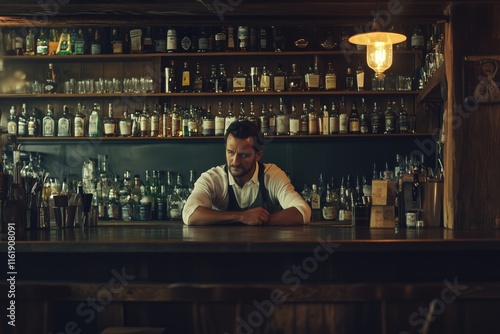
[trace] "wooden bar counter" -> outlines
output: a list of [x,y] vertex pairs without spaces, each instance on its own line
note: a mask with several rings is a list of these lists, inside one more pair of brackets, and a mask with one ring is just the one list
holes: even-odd
[[[497,320],[500,301],[500,231],[431,229],[374,229],[337,226],[327,223],[315,223],[305,226],[270,227],[226,226],[197,227],[185,226],[178,222],[162,223],[105,223],[93,228],[38,231],[28,231],[24,236],[18,236],[15,244],[17,325],[15,333],[78,333],[99,333],[108,327],[164,327],[167,333],[360,333],[417,333],[427,329],[429,333],[492,333],[500,330]],[[8,283],[0,285],[2,307],[7,306]],[[5,334],[12,330],[4,317],[2,324]],[[1,250],[7,251],[6,235],[2,235]]]

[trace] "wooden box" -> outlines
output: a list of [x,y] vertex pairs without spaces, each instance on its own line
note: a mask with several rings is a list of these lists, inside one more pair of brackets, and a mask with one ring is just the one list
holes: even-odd
[[396,181],[382,180],[372,180],[372,205],[394,205],[396,196]]
[[371,209],[370,220],[370,228],[395,228],[395,207],[392,205],[383,205],[385,206],[377,205],[372,205]]

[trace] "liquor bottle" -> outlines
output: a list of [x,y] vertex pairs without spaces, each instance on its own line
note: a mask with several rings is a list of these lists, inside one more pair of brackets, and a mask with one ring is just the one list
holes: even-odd
[[40,136],[41,132],[41,122],[39,117],[38,116],[38,110],[35,108],[33,108],[28,121],[28,136],[33,137],[35,137]]
[[216,92],[217,81],[218,79],[217,74],[217,70],[215,65],[211,65],[210,74],[206,82],[206,91],[209,92]]
[[35,36],[33,33],[32,29],[29,29],[25,39],[25,50],[24,54],[30,56],[35,55],[35,49],[36,51],[35,42]]
[[273,90],[272,83],[272,73],[268,70],[266,66],[262,66],[262,71],[260,75],[259,86],[259,91],[262,92],[270,92]]
[[161,124],[162,118],[161,112],[159,109],[159,105],[155,104],[154,103],[153,110],[150,115],[149,124],[150,137],[159,137],[160,135]]
[[71,123],[71,117],[69,114],[69,108],[67,105],[63,105],[63,113],[59,119],[58,121],[57,130],[57,136],[64,136],[66,137],[71,136],[71,129],[72,131]]
[[111,43],[111,49],[113,54],[123,54],[123,42],[121,38],[120,39],[119,31],[117,28],[113,28],[112,30]]
[[74,128],[73,135],[76,137],[81,137],[85,136],[86,122],[86,117],[82,110],[82,105],[78,102],[77,111],[74,118]]
[[170,63],[170,67],[166,68],[166,74],[167,76],[165,80],[166,80],[166,87],[165,92],[168,93],[172,93],[177,92],[177,83],[175,67],[175,61],[171,59]]
[[154,51],[154,45],[151,30],[151,26],[150,28],[149,26],[145,28],[145,31],[144,36],[142,42],[142,53],[153,53]]
[[336,90],[337,88],[337,79],[336,74],[333,68],[333,66],[331,62],[329,62],[327,66],[327,71],[325,74],[324,78],[325,86],[325,90],[328,91]]
[[167,209],[168,205],[167,204],[167,200],[166,185],[162,184],[160,184],[160,189],[155,199],[156,211],[156,216],[153,218],[162,221],[167,220]]
[[407,133],[409,132],[408,121],[408,115],[404,102],[404,98],[401,98],[401,105],[399,110],[398,119],[398,132],[401,133]]
[[128,44],[130,45],[130,53],[135,54],[142,53],[142,33],[143,35],[142,29],[136,28],[138,29],[131,29],[129,32],[130,40]]
[[309,132],[308,108],[306,103],[303,103],[302,113],[300,116],[300,134],[303,135],[307,135]]
[[332,102],[332,105],[331,110],[329,114],[329,128],[330,134],[338,134],[339,132],[339,116],[335,102]]
[[331,189],[331,186],[329,182],[326,186],[326,189],[325,200],[323,204],[321,209],[322,217],[325,220],[336,220],[338,217],[338,209],[337,205],[334,201],[333,189]]
[[360,63],[357,68],[356,71],[356,80],[357,90],[360,91],[364,90],[364,68],[362,64]]
[[341,100],[339,118],[339,133],[342,134],[347,134],[348,132],[348,116],[346,108],[345,98],[346,97],[342,96]]
[[216,88],[216,92],[226,92],[228,91],[227,86],[227,77],[226,73],[225,66],[224,64],[219,64],[219,72],[217,84]]
[[269,104],[268,116],[269,122],[269,135],[276,135],[276,115],[272,104]]
[[187,136],[192,137],[198,136],[200,132],[198,128],[199,120],[198,114],[193,105],[190,105],[190,107],[188,119],[188,131]]
[[190,36],[188,27],[184,27],[182,37],[180,41],[180,48],[179,48],[181,52],[190,52],[191,50],[192,45],[192,41]]
[[322,129],[319,129],[321,135],[329,135],[330,133],[330,122],[329,124],[330,118],[330,114],[326,105],[323,105],[322,111],[320,112],[319,117],[322,117]]
[[423,50],[424,48],[424,37],[420,28],[418,25],[416,25],[412,33],[411,40],[411,48],[414,50]]
[[127,110],[123,110],[123,115],[119,122],[119,130],[120,136],[125,137],[129,137],[131,136],[132,124],[132,120],[129,118]]
[[47,109],[47,113],[42,122],[42,136],[55,136],[56,134],[56,123],[54,117],[53,106],[49,104],[48,103]]
[[92,112],[89,116],[88,129],[88,133],[89,137],[101,137],[102,135],[102,120],[100,114],[99,107],[97,103],[94,103]]
[[93,38],[90,43],[90,54],[94,55],[98,55],[101,54],[102,50],[101,38],[100,34],[100,30],[99,28],[95,28],[93,35]]
[[311,200],[310,202],[312,211],[311,220],[313,221],[317,221],[321,220],[321,213],[320,196],[318,193],[317,185],[312,183],[312,187]]
[[206,31],[204,27],[201,27],[200,30],[198,38],[197,47],[197,52],[201,52],[201,53],[209,51],[208,50],[208,37]]
[[175,27],[169,27],[167,31],[166,50],[168,53],[172,53],[177,52],[177,33]]
[[295,64],[292,64],[292,70],[288,78],[289,84],[289,90],[292,91],[302,91],[303,89],[303,78],[297,71],[297,64],[293,63]]
[[177,104],[174,104],[172,112],[172,137],[181,137],[182,135],[182,117],[180,112],[179,112]]
[[104,136],[107,137],[114,137],[116,133],[116,122],[113,116],[113,107],[112,103],[108,103],[108,113],[107,117],[103,119]]
[[250,103],[250,109],[249,114],[247,118],[248,121],[253,122],[259,129],[260,127],[259,120],[255,113],[254,104],[254,103],[252,100]]
[[289,121],[289,117],[287,113],[285,111],[284,105],[283,98],[280,98],[280,102],[278,114],[276,116],[276,129],[277,135],[288,135],[289,133],[289,128],[290,124]]
[[227,47],[227,32],[226,27],[220,27],[216,33],[215,36],[215,51],[220,52],[222,52],[226,51]]
[[244,52],[249,51],[249,27],[247,26],[238,26],[238,30],[237,34],[238,40],[238,51]]
[[383,121],[381,112],[376,102],[374,102],[373,106],[373,110],[370,116],[370,125],[371,131],[369,131],[373,134],[378,134],[383,132],[383,125],[382,123]]
[[7,131],[8,135],[12,136],[16,136],[18,132],[18,118],[16,114],[16,110],[14,106],[12,106],[10,110],[9,116],[7,122]]
[[150,114],[148,105],[145,103],[143,107],[143,109],[140,115],[139,120],[140,136],[143,137],[149,137],[150,133]]
[[283,67],[282,63],[278,63],[276,72],[274,75],[273,83],[274,89],[275,92],[279,92],[286,91],[287,89],[287,76],[285,72],[283,71]]
[[225,133],[225,115],[224,117],[222,102],[218,101],[218,109],[217,114],[215,117],[215,136],[223,136]]
[[345,90],[349,91],[353,91],[354,89],[354,83],[355,79],[353,74],[351,68],[348,67],[347,69],[347,73],[345,79]]
[[181,92],[185,93],[190,92],[192,91],[191,80],[192,80],[191,76],[191,72],[188,66],[188,62],[184,62],[184,66],[182,71],[181,88]]
[[227,42],[226,51],[232,52],[236,51],[235,32],[235,28],[231,26],[230,26],[228,27],[227,28]]
[[49,32],[48,47],[48,54],[51,55],[55,55],[58,47],[59,41],[59,34],[57,29],[53,28],[51,28]]
[[13,173],[12,183],[8,189],[8,194],[4,204],[3,213],[3,217],[4,221],[1,223],[5,226],[12,226],[17,230],[14,232],[20,235],[23,234],[27,227],[26,207],[27,209],[26,200],[26,193],[23,185],[22,184],[21,172],[20,153],[19,149],[16,146],[13,151],[13,164],[14,168]]
[[360,132],[360,118],[355,101],[351,101],[351,111],[349,117],[349,133],[355,134],[359,134]]
[[71,43],[70,36],[69,32],[67,28],[63,28],[58,41],[58,46],[56,52],[57,55],[69,55],[72,53],[71,50]]
[[76,36],[74,44],[74,53],[77,55],[81,55],[85,54],[85,36],[83,30],[84,29],[79,28],[77,33]]
[[308,72],[305,74],[304,79],[305,86],[306,90],[311,91],[318,91],[319,89],[319,82],[320,77],[319,73],[317,69],[317,62],[316,65],[310,66]]
[[233,92],[243,92],[247,91],[247,84],[246,86],[247,80],[247,76],[243,73],[242,66],[237,66],[237,71],[233,77],[232,83],[233,88]]
[[259,117],[260,129],[264,136],[265,135],[271,135],[270,131],[269,116],[268,112],[267,111],[267,104],[265,103],[262,104],[261,114]]
[[153,34],[154,40],[153,42],[154,46],[154,52],[159,53],[163,53],[167,52],[167,48],[166,43],[167,45],[166,37],[167,35],[165,29],[166,28],[160,27],[153,30]]
[[236,117],[234,114],[233,109],[233,104],[231,101],[229,104],[228,111],[225,117],[225,124],[224,133],[225,133],[227,129],[232,122],[236,121],[237,118]]
[[193,92],[198,92],[196,93],[202,92],[204,91],[205,83],[205,79],[202,73],[201,74],[200,63],[196,63],[196,70],[194,75],[193,86]]
[[300,133],[300,121],[301,123],[300,117],[297,113],[295,105],[292,105],[292,110],[289,121],[289,134],[292,135],[299,135]]
[[21,113],[18,117],[17,124],[17,135],[20,137],[24,137],[28,136],[28,124],[29,118],[26,103],[23,103],[21,109]]
[[247,118],[245,110],[244,102],[240,102],[240,106],[238,118],[237,117],[238,121],[242,121],[247,119],[246,116]]
[[361,98],[361,110],[359,118],[360,118],[360,133],[363,134],[368,134],[370,131],[370,118],[369,116],[364,98]]
[[309,103],[308,114],[308,134],[311,135],[318,135],[319,133],[319,129],[318,114],[314,106],[314,101],[312,98]]
[[384,113],[384,125],[385,123],[384,132],[385,134],[396,133],[396,119],[394,111],[393,112],[391,102],[392,101],[388,100],[386,105],[386,109]]
[[260,78],[259,67],[255,66],[251,66],[253,67],[250,67],[250,74],[248,79],[249,91],[254,92],[259,92],[260,90]]
[[55,69],[53,64],[49,63],[46,79],[44,87],[44,93],[49,94],[56,93],[58,88],[58,77]]
[[214,136],[215,134],[215,118],[211,110],[211,105],[208,105],[207,111],[205,115],[203,116],[202,121],[202,135],[205,136]]
[[41,29],[40,34],[37,39],[36,44],[36,54],[39,55],[48,55],[48,38],[45,32],[45,29]]
[[164,137],[172,137],[172,115],[170,107],[167,103],[164,103],[164,108],[162,116],[161,129],[161,136]]
[[259,51],[268,51],[268,31],[267,27],[260,26],[258,32],[258,41]]

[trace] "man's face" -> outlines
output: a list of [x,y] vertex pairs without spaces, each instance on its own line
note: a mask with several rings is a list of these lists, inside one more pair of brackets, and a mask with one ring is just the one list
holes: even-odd
[[229,171],[238,183],[241,186],[251,179],[255,169],[255,163],[260,160],[263,153],[263,151],[256,152],[254,148],[254,139],[252,138],[240,139],[236,138],[232,135],[228,135],[226,143],[226,158]]

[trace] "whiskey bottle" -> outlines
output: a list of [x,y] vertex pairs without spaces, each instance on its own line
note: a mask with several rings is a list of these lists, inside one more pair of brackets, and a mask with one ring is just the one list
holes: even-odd
[[351,103],[351,111],[349,117],[349,133],[355,134],[359,134],[360,132],[360,119],[355,100],[354,102],[353,100]]
[[368,134],[370,131],[370,121],[369,116],[364,98],[361,98],[361,104],[360,121],[360,133],[363,134]]
[[69,114],[69,108],[66,104],[63,107],[63,113],[59,119],[58,121],[57,132],[57,136],[62,136],[66,137],[71,136],[71,128],[72,130],[71,123],[71,117]]
[[21,113],[18,117],[17,124],[17,135],[20,137],[24,137],[28,136],[28,124],[29,118],[26,103],[23,103],[21,109]]
[[200,131],[199,132],[198,125],[199,123],[198,114],[193,105],[190,105],[190,108],[188,116],[188,131],[187,136],[191,137],[198,136]]
[[303,89],[303,77],[298,73],[297,68],[297,64],[293,63],[295,64],[292,64],[292,70],[288,78],[289,82],[289,90],[292,91],[302,91]]
[[226,73],[225,66],[224,64],[219,64],[219,71],[217,83],[216,88],[216,92],[227,92],[227,77]]
[[236,120],[237,119],[233,112],[233,104],[231,101],[229,104],[228,111],[225,117],[225,122],[224,133],[225,133],[230,124]]
[[212,113],[211,109],[211,105],[208,105],[207,111],[203,118],[202,119],[202,135],[205,136],[214,136],[215,134],[215,119]]
[[309,70],[305,75],[305,79],[304,81],[306,90],[311,91],[318,91],[319,89],[319,82],[320,77],[319,73],[317,69],[317,62],[316,65],[311,66],[310,65]]
[[149,108],[147,104],[144,104],[143,109],[140,115],[139,121],[140,135],[142,137],[149,137],[150,135],[150,115]]
[[52,94],[57,92],[58,86],[58,78],[57,73],[52,63],[49,63],[48,71],[47,72],[46,79],[44,87],[44,93],[48,94]]
[[166,68],[166,85],[165,92],[168,93],[172,93],[177,92],[177,83],[175,67],[175,61],[171,59],[170,63],[170,67]]
[[172,137],[182,137],[182,131],[183,133],[182,126],[182,116],[178,109],[178,108],[177,104],[174,104],[172,112]]
[[268,51],[268,31],[267,27],[265,27],[261,26],[258,31],[258,41],[259,51]]
[[206,31],[204,27],[202,27],[201,26],[200,31],[198,38],[197,48],[197,52],[203,53],[208,51],[208,37]]
[[317,221],[321,220],[321,211],[320,196],[318,193],[317,185],[316,184],[312,184],[311,203],[310,201],[312,211],[311,220],[313,221]]
[[269,135],[276,135],[277,131],[276,124],[276,115],[274,111],[273,106],[272,104],[269,104],[268,118],[269,120]]
[[243,92],[247,91],[247,76],[243,73],[242,66],[238,66],[236,74],[233,77],[232,83],[233,88],[233,92]]
[[259,91],[262,92],[270,92],[273,90],[272,87],[272,73],[268,70],[266,66],[263,66],[262,69],[259,82]]
[[125,137],[129,137],[131,136],[132,126],[132,120],[129,118],[127,110],[123,110],[123,115],[119,122],[119,130],[120,136]]
[[49,32],[48,47],[48,54],[51,55],[55,55],[58,47],[59,41],[59,34],[57,29],[55,28],[51,28]]
[[69,32],[67,28],[63,28],[58,41],[58,46],[56,52],[57,55],[71,55],[71,45],[70,36]]
[[318,113],[317,112],[314,106],[314,101],[312,98],[309,103],[308,116],[308,134],[311,135],[318,135],[319,133]]
[[345,90],[349,91],[353,91],[354,89],[354,83],[355,79],[353,74],[351,68],[347,68],[347,73],[345,79]]
[[388,100],[386,105],[386,109],[384,113],[384,125],[385,123],[384,133],[387,134],[396,133],[396,123],[395,114],[393,110],[392,109],[392,105],[390,100]]
[[161,129],[161,136],[164,137],[172,137],[172,115],[170,107],[167,103],[164,103],[164,108],[162,116]]
[[327,71],[325,74],[324,80],[325,84],[325,90],[328,91],[336,90],[337,88],[337,79],[336,74],[333,68],[333,66],[331,62],[329,62],[327,66]]
[[38,115],[38,110],[35,108],[33,108],[28,121],[28,136],[33,137],[35,137],[40,136],[41,132],[41,121]]
[[35,42],[35,36],[33,33],[32,29],[29,29],[25,39],[25,50],[24,54],[30,56],[35,55],[35,49],[36,51]]
[[220,27],[216,33],[215,36],[215,51],[219,52],[223,52],[226,51],[227,47],[227,31],[225,27]]
[[356,71],[356,80],[357,90],[360,91],[364,90],[364,81],[365,73],[363,65],[360,63],[357,68]]
[[16,136],[18,132],[18,118],[16,114],[16,110],[14,106],[12,106],[10,110],[9,116],[7,122],[7,131],[8,135],[12,136]]
[[76,36],[74,44],[74,53],[77,55],[81,55],[85,54],[85,38],[84,34],[83,29],[79,28],[77,33]]
[[411,48],[414,50],[423,50],[424,48],[424,37],[420,28],[418,25],[416,25],[413,30],[411,38]]
[[339,133],[342,134],[347,134],[348,132],[348,116],[346,108],[345,98],[346,97],[342,96],[341,100],[339,118]]
[[237,35],[238,39],[238,51],[244,52],[249,51],[249,27],[247,26],[238,26],[238,31]]
[[280,98],[280,102],[278,114],[276,116],[276,127],[277,135],[288,135],[289,133],[289,117],[287,113],[285,111],[284,105],[283,98]]
[[270,132],[269,115],[267,111],[267,105],[268,104],[264,103],[262,105],[261,115],[259,117],[260,129],[264,136],[265,135],[268,135],[272,134]]
[[205,83],[205,79],[202,73],[201,72],[200,63],[196,63],[196,70],[194,75],[193,86],[193,92],[199,93],[204,91]]
[[42,122],[42,136],[55,136],[56,132],[56,128],[53,109],[52,105],[49,104],[47,107],[47,113]]
[[248,82],[249,90],[249,91],[254,92],[259,92],[260,88],[260,78],[259,67],[253,66],[251,68],[250,66],[249,84]]
[[381,112],[377,104],[377,102],[374,102],[373,106],[373,110],[370,116],[370,125],[371,131],[369,131],[373,134],[379,134],[383,132],[383,123],[382,125],[383,120]]
[[307,103],[303,103],[302,113],[300,116],[300,134],[303,135],[307,135],[309,132],[309,127]]
[[166,47],[167,42],[166,39],[167,35],[165,29],[166,28],[160,27],[156,29],[154,29],[154,52],[159,53],[163,53],[167,52],[167,45]]
[[155,104],[154,103],[153,110],[150,116],[150,121],[149,125],[150,137],[158,137],[160,136],[160,132],[162,119],[161,111],[159,109],[159,105]]
[[97,55],[101,54],[102,50],[101,39],[100,34],[100,30],[99,28],[95,28],[93,38],[90,44],[90,53],[93,55]]
[[177,33],[175,27],[169,27],[167,31],[166,50],[169,53],[177,52]]
[[215,117],[215,136],[223,136],[225,133],[225,115],[224,117],[222,102],[218,101],[218,111],[216,116]]
[[113,116],[113,107],[112,103],[108,103],[108,114],[106,118],[105,117],[103,121],[104,135],[106,137],[114,137],[116,132],[116,122]]
[[191,38],[189,34],[189,30],[188,27],[184,27],[182,37],[180,41],[180,51],[183,52],[190,52],[192,44]]
[[76,137],[81,137],[85,136],[86,122],[86,117],[82,110],[82,106],[79,102],[78,104],[77,111],[74,118],[74,128],[73,135]]
[[277,68],[277,70],[274,76],[273,82],[274,84],[274,90],[275,92],[279,92],[286,91],[287,89],[287,78],[286,74],[283,70],[283,66],[282,63],[278,63]]
[[292,110],[289,121],[289,134],[292,135],[299,135],[300,133],[300,121],[301,123],[300,117],[297,113],[295,105],[292,105]]
[[235,28],[231,26],[228,26],[227,29],[227,42],[226,51],[232,52],[236,51],[235,32]]
[[154,51],[154,45],[151,31],[151,27],[147,26],[145,29],[144,37],[142,41],[142,53],[153,53]]
[[36,44],[36,54],[39,55],[48,55],[48,38],[45,32],[45,29],[41,29],[40,34],[37,39]]
[[260,127],[259,120],[255,113],[254,104],[254,103],[252,100],[250,103],[250,109],[249,114],[247,118],[248,121],[253,122],[259,129]]
[[331,110],[329,114],[329,129],[330,133],[328,134],[338,134],[339,132],[339,116],[335,102],[332,102],[332,105]]
[[111,43],[111,49],[113,54],[123,54],[123,43],[122,39],[121,39],[117,28],[113,28],[112,30]]
[[182,71],[181,82],[181,92],[186,93],[190,92],[192,91],[191,80],[191,71],[190,71],[188,66],[188,62],[184,62],[184,67]]
[[330,114],[328,110],[327,105],[323,105],[323,107],[322,111],[319,116],[322,117],[322,129],[320,129],[320,134],[325,135],[329,135],[330,133]]
[[408,115],[404,102],[404,98],[401,98],[401,105],[399,110],[398,119],[398,132],[401,133],[407,133],[409,132],[408,125]]
[[209,92],[216,92],[216,88],[218,79],[217,74],[217,70],[215,65],[211,65],[210,74],[206,82],[206,91]]
[[99,107],[97,103],[94,103],[93,109],[89,117],[88,133],[89,137],[101,137],[102,135],[102,119],[101,119]]

